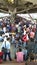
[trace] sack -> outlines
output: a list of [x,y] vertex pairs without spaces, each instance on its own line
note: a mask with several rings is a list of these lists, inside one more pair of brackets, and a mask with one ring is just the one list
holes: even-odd
[[7,53],[7,48],[2,47],[2,51],[5,53]]

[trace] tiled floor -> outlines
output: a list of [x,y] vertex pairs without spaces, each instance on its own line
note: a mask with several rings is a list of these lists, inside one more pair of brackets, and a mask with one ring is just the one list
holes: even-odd
[[4,62],[0,64],[1,65],[25,65],[25,62],[21,63],[17,63],[12,61],[10,62]]
[[11,62],[7,61],[9,62],[4,62],[0,64],[1,65],[37,65],[37,62],[32,61],[30,62],[24,63],[26,62],[20,63],[19,63],[12,61]]

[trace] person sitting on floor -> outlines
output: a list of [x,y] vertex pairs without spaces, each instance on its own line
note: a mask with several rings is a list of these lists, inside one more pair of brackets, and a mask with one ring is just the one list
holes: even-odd
[[18,62],[23,62],[23,53],[21,49],[19,47],[19,50],[16,54],[17,63]]

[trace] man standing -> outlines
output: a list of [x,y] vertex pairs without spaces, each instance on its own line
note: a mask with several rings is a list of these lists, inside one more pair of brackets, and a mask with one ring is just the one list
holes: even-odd
[[7,38],[7,40],[3,42],[2,47],[3,49],[4,47],[4,52],[3,50],[4,54],[4,61],[6,61],[7,55],[8,55],[10,62],[12,60],[10,54],[10,38]]

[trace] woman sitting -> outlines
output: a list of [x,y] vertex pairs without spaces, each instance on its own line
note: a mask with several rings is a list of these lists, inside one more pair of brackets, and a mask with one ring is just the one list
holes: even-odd
[[21,49],[19,49],[19,50],[16,54],[17,63],[18,62],[23,62],[23,53]]

